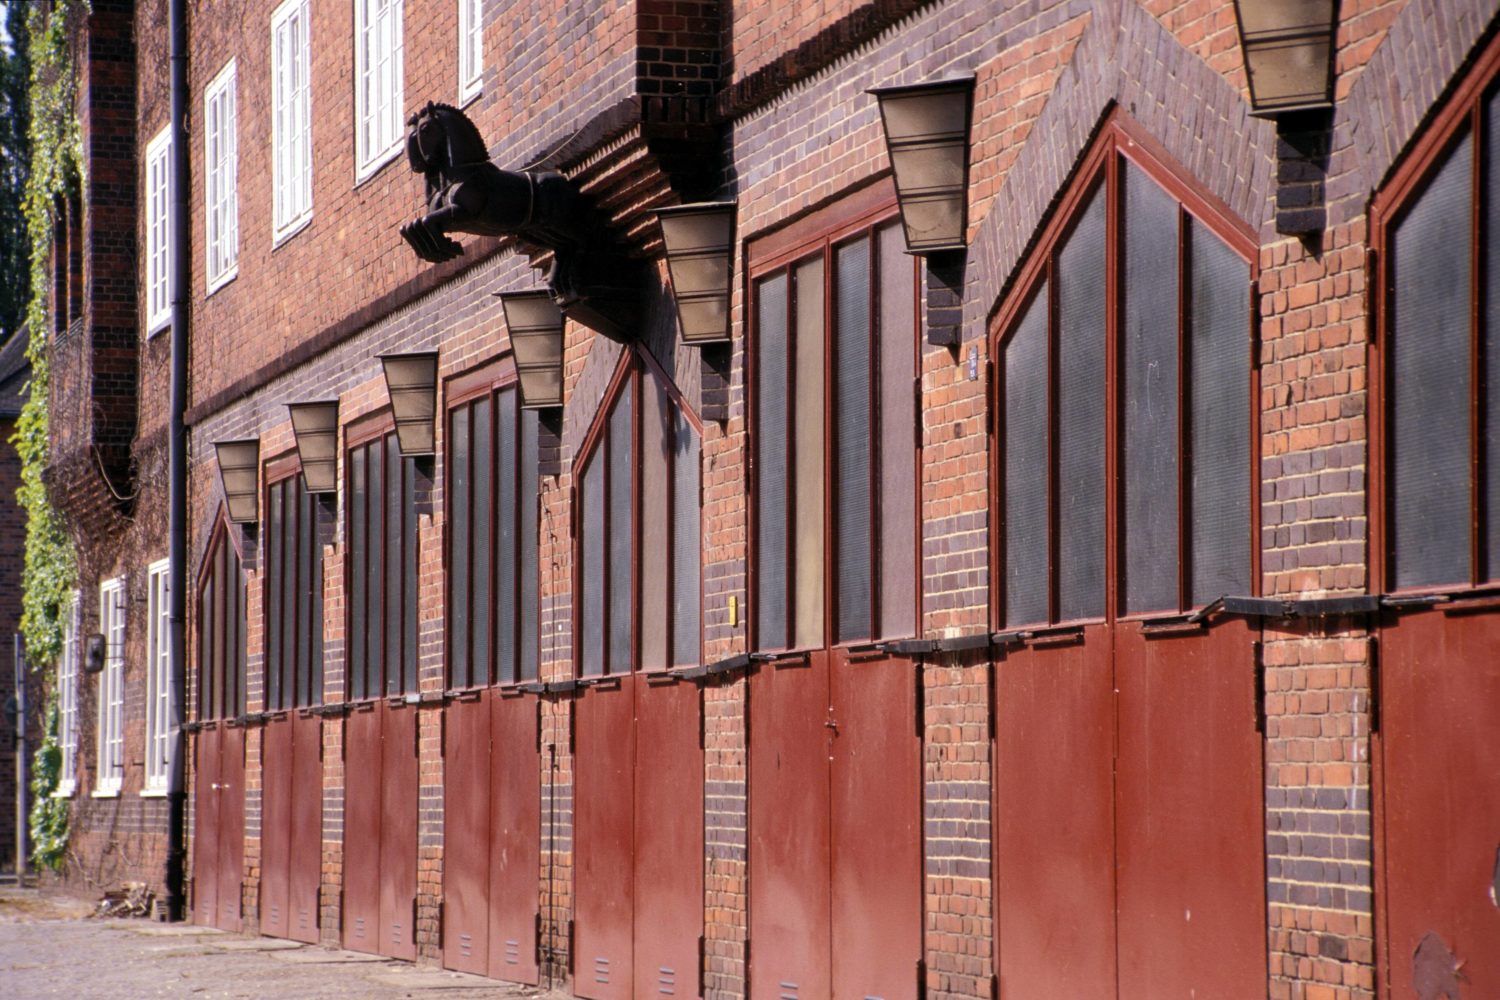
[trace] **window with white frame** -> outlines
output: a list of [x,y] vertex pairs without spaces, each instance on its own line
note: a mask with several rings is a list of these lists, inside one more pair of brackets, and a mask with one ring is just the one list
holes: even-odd
[[105,664],[99,679],[98,704],[96,795],[118,794],[123,783],[123,763],[124,651],[126,609],[126,578],[121,576],[100,584],[100,627],[105,639]]
[[147,331],[149,336],[161,331],[169,324],[171,316],[170,285],[171,253],[170,227],[171,221],[170,178],[171,136],[169,127],[161,130],[147,145],[145,171],[145,199],[147,215],[146,240],[146,261]]
[[459,91],[460,103],[466,103],[478,95],[482,89],[483,61],[483,0],[458,0],[459,14]]
[[279,241],[297,231],[310,219],[312,211],[312,176],[310,110],[309,0],[286,0],[273,13],[271,21],[271,71],[273,91],[273,239]]
[[81,606],[79,592],[74,590],[61,610],[63,629],[63,645],[58,667],[58,737],[61,753],[61,770],[59,784],[54,794],[59,797],[73,796],[76,788],[78,739],[78,688],[79,642]]
[[403,102],[403,43],[402,32],[403,0],[355,0],[356,98],[356,138],[358,177],[363,180],[399,152],[403,141],[401,114]]
[[231,60],[205,90],[205,200],[207,280],[210,293],[234,277],[237,270],[238,229],[237,220],[237,175],[236,78],[235,63]]
[[168,560],[161,560],[148,566],[148,637],[147,648],[145,794],[167,792],[169,779],[170,738],[173,714],[170,669],[170,601]]

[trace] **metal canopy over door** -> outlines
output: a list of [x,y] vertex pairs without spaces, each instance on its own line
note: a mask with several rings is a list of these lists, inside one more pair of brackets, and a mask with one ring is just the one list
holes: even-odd
[[994,842],[996,961],[1001,995],[1029,997],[1264,997],[1266,981],[1264,863],[1263,745],[1258,729],[1256,635],[1243,621],[1212,616],[1223,596],[1250,593],[1255,579],[1253,492],[1257,392],[1250,348],[1253,233],[1198,194],[1122,115],[1109,122],[1047,228],[996,328],[994,621],[1004,636],[994,682]]
[[319,892],[322,838],[322,787],[321,724],[316,716],[294,712],[266,723],[262,741],[262,865],[260,928],[262,934],[313,943],[318,941]]
[[417,708],[383,701],[356,709],[347,719],[346,738],[345,860],[344,947],[411,960],[417,955],[414,934],[416,891],[418,779]]

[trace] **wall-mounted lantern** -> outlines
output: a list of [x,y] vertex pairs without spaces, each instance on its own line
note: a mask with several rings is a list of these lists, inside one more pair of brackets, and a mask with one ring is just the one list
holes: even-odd
[[691,204],[657,211],[683,342],[693,345],[727,342],[730,338],[729,307],[731,295],[735,224],[735,204],[731,202]]
[[435,351],[417,353],[384,355],[380,357],[392,407],[399,448],[403,456],[432,455],[435,451],[435,417],[437,405],[437,381],[438,355]]
[[214,442],[216,455],[230,520],[236,523],[255,523],[258,519],[258,481],[259,439]]
[[521,396],[521,407],[528,409],[545,409],[562,406],[562,365],[564,330],[564,316],[547,291],[499,293],[514,355]]
[[914,85],[876,88],[869,91],[878,100],[909,253],[920,255],[965,248],[967,230],[969,145],[974,80],[973,76]]
[[305,490],[309,493],[331,493],[337,491],[337,453],[338,401],[287,404],[300,461]]
[[1337,0],[1235,0],[1234,5],[1249,83],[1253,115],[1274,116],[1278,113],[1330,107],[1333,99],[1334,69],[1333,54],[1336,24]]

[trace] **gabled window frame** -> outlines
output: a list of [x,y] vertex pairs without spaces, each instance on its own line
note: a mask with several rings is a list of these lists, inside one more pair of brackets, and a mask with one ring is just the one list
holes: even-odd
[[[1177,606],[1127,611],[1124,591],[1125,539],[1120,527],[1125,507],[1123,406],[1125,372],[1123,327],[1125,270],[1120,203],[1124,196],[1124,162],[1176,203],[1178,214],[1178,269],[1177,498],[1187,496],[1189,472],[1188,447],[1184,440],[1187,379],[1182,358],[1187,349],[1181,291],[1186,270],[1184,226],[1200,226],[1247,264],[1246,391],[1244,409],[1250,456],[1242,475],[1247,502],[1248,584],[1251,595],[1261,593],[1259,283],[1259,242],[1255,232],[1175,161],[1159,143],[1119,108],[1111,113],[1065,187],[991,316],[987,335],[991,361],[988,417],[990,444],[989,480],[991,514],[1001,514],[1005,487],[1004,452],[999,429],[1003,415],[1003,351],[1008,338],[1018,329],[1041,289],[1055,297],[1054,262],[1096,194],[1107,197],[1105,251],[1105,426],[1105,540],[1103,613],[1075,621],[1149,621],[1196,608],[1185,548],[1193,544],[1185,501],[1178,504]],[[1073,623],[1060,614],[1058,559],[1059,512],[1056,446],[1049,434],[1047,520],[1048,595],[1046,620],[1035,623],[1039,628]],[[990,615],[993,628],[1006,628],[1004,525],[997,516],[990,530]],[[1058,422],[1055,402],[1057,322],[1050,306],[1047,327],[1049,362],[1049,428]]]
[[204,93],[204,155],[205,259],[206,296],[211,295],[237,277],[239,243],[237,178],[238,166],[236,61],[232,58],[206,87]]
[[458,0],[458,103],[461,108],[482,94],[484,65],[483,54],[483,0]]
[[[199,723],[229,723],[240,721],[246,713],[247,683],[248,583],[238,533],[222,510],[209,537],[196,582],[194,607],[197,617],[193,706]],[[231,587],[211,590],[216,577]],[[226,693],[232,682],[234,690]]]
[[313,216],[313,177],[311,107],[310,0],[284,0],[272,14],[270,23],[273,196],[272,246],[278,247],[310,224]]
[[171,646],[169,560],[161,559],[147,566],[147,627],[145,776],[141,797],[165,796],[169,789],[171,770],[172,734],[174,715],[170,663]]
[[[354,0],[355,11],[354,30],[355,68],[354,74],[355,108],[354,116],[356,184],[365,181],[398,156],[403,147],[402,114],[404,103],[404,0]],[[389,75],[389,90],[381,90],[380,77],[383,64]],[[380,8],[371,20],[372,4]],[[380,45],[382,31],[387,33],[384,46]],[[374,56],[376,65],[369,65]]]
[[[645,347],[636,346],[623,353],[573,463],[574,499],[573,639],[576,678],[591,683],[636,674],[662,674],[702,663],[704,643],[702,495],[702,422],[666,372]],[[697,510],[700,518],[692,551],[697,552],[696,607],[696,663],[678,662],[676,563],[680,553],[676,546],[678,487],[675,450],[666,455],[663,488],[668,506],[664,519],[667,535],[665,561],[667,577],[662,611],[665,631],[661,637],[663,663],[648,663],[643,661],[643,527],[643,426],[653,396],[652,387],[664,395],[672,425],[663,441],[670,446],[679,421],[694,438],[698,465]],[[628,523],[630,626],[628,664],[622,667],[615,662],[610,611],[615,512],[609,507],[612,485],[611,427],[618,403],[629,399],[630,484],[624,488],[631,507],[625,516]],[[590,669],[586,620],[585,549],[598,544],[603,562],[599,670]],[[606,539],[591,539],[587,515],[587,474],[595,460],[603,462],[600,481]]]
[[[444,389],[445,546],[445,683],[450,691],[465,691],[490,686],[509,688],[539,680],[542,656],[540,544],[541,532],[539,415],[520,406],[520,391],[513,358],[507,358],[449,378]],[[495,499],[501,494],[492,488],[482,558],[477,547],[479,496],[475,472],[480,466],[474,446],[476,417],[488,414],[489,449],[486,459],[492,484],[497,481],[507,447],[514,460],[516,506],[507,512]],[[496,563],[502,524],[508,520],[514,541],[513,606],[504,610],[501,599],[502,579]],[[501,661],[500,621],[507,613],[512,618],[514,655],[508,676]],[[515,436],[508,444],[501,441],[500,400],[508,394],[515,401]],[[487,608],[481,636],[476,628],[474,609],[482,598]],[[461,454],[456,430],[461,417],[467,434]],[[527,485],[536,484],[527,510]],[[527,443],[528,425],[534,438]]]
[[147,144],[143,174],[144,191],[143,202],[146,218],[146,250],[144,296],[146,315],[146,330],[148,339],[166,329],[171,323],[172,225],[171,130],[168,126],[161,129]]
[[81,644],[81,590],[73,589],[61,609],[63,628],[63,645],[58,665],[58,739],[61,756],[59,785],[52,795],[58,798],[69,798],[76,795],[80,729],[78,712],[79,700]]
[[100,630],[105,639],[104,667],[99,676],[97,692],[98,723],[96,733],[96,760],[94,798],[115,797],[122,791],[124,776],[124,687],[127,604],[127,576],[121,575],[101,582],[99,586],[100,610]]

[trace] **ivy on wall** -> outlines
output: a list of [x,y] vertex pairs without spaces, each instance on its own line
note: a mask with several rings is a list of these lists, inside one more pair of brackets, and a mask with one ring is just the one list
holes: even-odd
[[[49,416],[50,268],[55,205],[83,175],[82,141],[75,110],[76,82],[74,58],[77,33],[89,9],[88,0],[57,0],[51,5],[30,4],[26,22],[31,54],[29,155],[30,169],[22,203],[30,249],[31,296],[26,315],[31,332],[28,350],[31,372],[27,395],[13,440],[21,457],[21,483],[17,497],[26,514],[21,629],[29,662],[54,668],[63,646],[63,610],[78,576],[73,546],[59,515],[48,498],[42,474],[49,459]],[[53,797],[61,775],[56,683],[49,686],[46,733],[35,757],[31,825],[34,840],[33,861],[57,869],[62,865],[67,843],[67,801]]]

